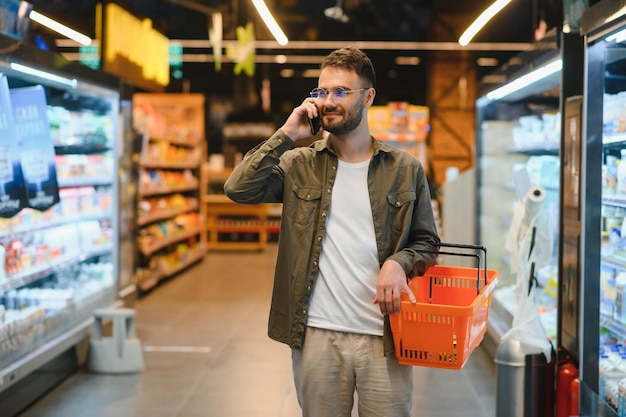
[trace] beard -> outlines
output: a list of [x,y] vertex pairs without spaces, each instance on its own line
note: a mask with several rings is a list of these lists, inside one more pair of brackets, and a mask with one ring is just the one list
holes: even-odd
[[343,135],[351,132],[356,129],[361,122],[363,117],[363,107],[357,105],[358,108],[353,107],[344,111],[345,118],[333,123],[324,123],[324,129],[332,134],[337,135]]

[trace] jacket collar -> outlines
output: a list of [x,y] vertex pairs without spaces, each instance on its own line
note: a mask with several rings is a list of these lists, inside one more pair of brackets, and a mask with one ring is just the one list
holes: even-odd
[[[310,147],[317,151],[317,152],[328,151],[333,154],[336,155],[329,137],[319,140],[311,144]],[[390,146],[384,143],[379,142],[374,136],[371,136],[371,139],[374,145],[374,149],[373,156],[376,156],[379,152],[383,152],[388,153],[390,150]]]

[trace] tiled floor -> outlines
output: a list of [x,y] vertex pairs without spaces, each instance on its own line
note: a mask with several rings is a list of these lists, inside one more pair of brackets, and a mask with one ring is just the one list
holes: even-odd
[[[292,417],[300,416],[292,381],[289,348],[266,337],[266,325],[276,248],[271,244],[265,251],[240,253],[228,252],[212,252],[199,264],[162,285],[139,300],[135,306],[137,331],[144,348],[145,371],[139,374],[125,375],[108,375],[78,372],[24,413],[22,417]],[[415,386],[413,416],[431,417],[471,416],[476,417],[495,417],[495,373],[493,361],[478,347],[461,372],[414,367]]]

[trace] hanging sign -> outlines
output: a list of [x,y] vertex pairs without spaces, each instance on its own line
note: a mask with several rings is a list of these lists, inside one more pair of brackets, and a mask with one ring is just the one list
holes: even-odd
[[212,15],[212,26],[209,30],[209,39],[212,47],[214,59],[215,70],[219,72],[221,71],[222,63],[223,23],[222,14],[218,12]]
[[42,86],[11,89],[11,99],[16,130],[20,152],[21,163],[25,184],[29,207],[42,211],[46,210],[60,201],[56,172],[54,147],[50,133],[50,125],[47,117],[45,92]]
[[0,74],[0,217],[8,218],[12,217],[28,205],[20,160],[20,151],[17,140],[11,103],[10,92],[6,76]]
[[237,27],[236,31],[238,42],[236,47],[227,48],[227,56],[235,61],[234,72],[235,75],[239,75],[242,70],[250,77],[254,76],[255,70],[255,43],[254,28],[252,23],[248,23],[245,28],[241,26]]

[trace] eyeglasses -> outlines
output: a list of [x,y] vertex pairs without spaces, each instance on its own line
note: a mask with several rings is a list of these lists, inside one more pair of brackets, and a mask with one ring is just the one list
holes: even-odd
[[310,96],[314,99],[319,99],[324,100],[328,97],[329,93],[332,101],[336,103],[340,102],[344,100],[348,94],[355,92],[363,91],[369,89],[369,87],[351,90],[347,90],[341,87],[336,87],[329,90],[322,88],[315,88],[310,92]]

